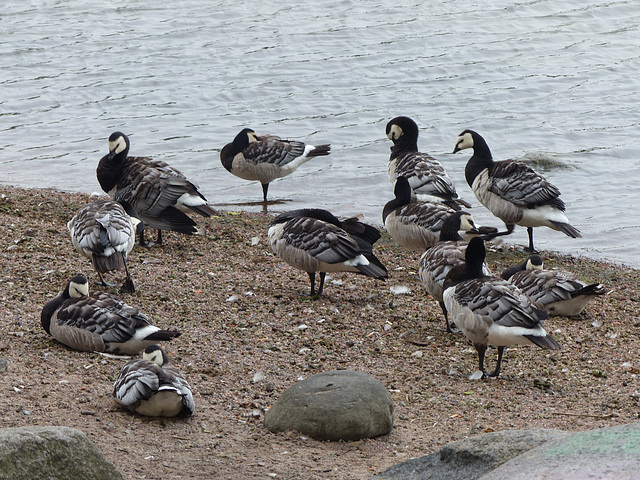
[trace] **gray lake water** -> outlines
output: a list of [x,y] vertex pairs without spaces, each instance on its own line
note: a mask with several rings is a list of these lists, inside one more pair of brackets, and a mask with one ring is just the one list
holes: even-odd
[[[527,160],[561,190],[570,222],[582,231],[584,239],[571,239],[548,229],[536,229],[537,248],[619,262],[639,268],[640,226],[637,141],[640,130],[640,11],[636,0],[547,0],[367,1],[259,2],[220,0],[135,1],[61,0],[22,1],[4,0],[0,14],[0,183],[86,192],[100,192],[94,172],[98,161],[107,151],[107,136],[118,129],[130,135],[132,155],[147,155],[167,161],[198,183],[210,202],[232,209],[262,210],[260,206],[234,205],[261,200],[261,186],[234,177],[221,166],[218,151],[244,127],[312,143],[332,143],[332,155],[311,161],[270,187],[270,198],[289,201],[269,208],[274,211],[311,206],[326,208],[340,215],[363,213],[367,221],[380,225],[382,206],[394,196],[386,175],[390,144],[383,131],[388,120],[400,114],[415,118],[421,129],[419,147],[442,161],[462,197],[474,203],[473,214],[479,224],[503,225],[476,202],[462,175],[470,150],[451,155],[458,132],[470,127],[485,137],[496,160],[514,158]],[[526,229],[519,227],[505,241],[526,245]]]

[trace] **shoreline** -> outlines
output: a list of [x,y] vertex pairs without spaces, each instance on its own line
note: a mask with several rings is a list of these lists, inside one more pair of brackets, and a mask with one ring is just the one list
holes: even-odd
[[[312,301],[301,294],[308,291],[308,276],[289,267],[271,253],[265,238],[270,216],[261,213],[223,212],[217,217],[195,220],[207,230],[204,236],[191,237],[168,233],[163,246],[144,250],[136,245],[130,256],[130,266],[137,292],[121,297],[151,317],[158,326],[179,328],[184,334],[166,347],[173,364],[183,371],[193,388],[197,412],[189,419],[147,419],[119,409],[110,397],[113,380],[123,361],[64,348],[44,332],[38,319],[43,304],[61,291],[71,274],[84,273],[93,283],[97,278],[88,260],[73,251],[65,222],[90,199],[89,194],[0,186],[0,248],[6,261],[0,269],[3,286],[0,329],[0,356],[8,360],[0,396],[2,428],[35,425],[70,425],[83,431],[127,478],[238,478],[259,477],[326,479],[367,479],[407,459],[429,454],[451,441],[482,432],[524,428],[557,428],[573,432],[637,421],[640,398],[637,387],[640,341],[640,272],[625,265],[542,251],[547,264],[575,271],[584,281],[598,281],[614,291],[605,298],[592,301],[578,318],[551,317],[545,325],[564,348],[556,353],[529,347],[507,349],[501,378],[474,382],[465,377],[475,369],[477,355],[462,336],[443,332],[444,319],[437,303],[426,295],[416,277],[419,255],[396,246],[386,233],[373,249],[391,273],[387,283],[345,273],[328,276],[324,296]],[[358,442],[317,442],[292,432],[273,435],[263,425],[263,412],[297,379],[340,367],[370,373],[390,390],[395,406],[395,428],[389,436]],[[491,269],[497,271],[526,257],[515,248],[492,248],[487,251]],[[410,294],[393,294],[390,287],[409,286]],[[119,284],[124,274],[118,271],[107,279]],[[264,381],[253,382],[256,372],[263,372]],[[495,350],[490,350],[487,363],[495,362]]]

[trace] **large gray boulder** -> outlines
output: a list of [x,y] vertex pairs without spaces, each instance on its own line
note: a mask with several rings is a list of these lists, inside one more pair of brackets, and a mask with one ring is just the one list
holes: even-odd
[[66,427],[22,427],[14,428],[0,429],[0,480],[76,480],[81,479],[104,480],[118,480],[123,478],[114,465],[109,462],[95,445],[79,430]]
[[640,423],[629,424],[576,433],[566,437],[553,440],[514,458],[482,478],[482,480],[567,479],[596,480],[637,480],[640,476]]
[[[446,445],[440,451],[430,455],[410,460],[394,466],[372,478],[378,480],[475,480],[492,471],[509,460],[517,456],[551,440],[566,437],[571,434],[557,430],[533,429],[531,430],[516,430],[493,432],[474,436]],[[494,478],[491,473],[490,478]]]
[[393,402],[389,393],[382,383],[366,373],[346,370],[340,370],[316,374],[295,384],[284,392],[265,415],[265,426],[274,433],[283,431],[294,430],[319,440],[329,440],[333,441],[344,440],[353,441],[365,438],[371,438],[390,433],[393,425]]

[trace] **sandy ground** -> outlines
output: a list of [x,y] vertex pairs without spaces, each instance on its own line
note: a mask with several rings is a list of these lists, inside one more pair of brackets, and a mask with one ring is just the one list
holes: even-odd
[[[39,318],[43,304],[58,294],[72,275],[83,272],[93,283],[97,278],[88,260],[80,257],[71,246],[65,222],[90,199],[87,195],[0,187],[0,297],[0,355],[9,365],[0,376],[0,426],[61,425],[82,429],[128,479],[212,478],[366,479],[397,463],[434,452],[446,443],[483,432],[536,427],[576,431],[638,421],[640,348],[639,273],[627,267],[543,252],[548,266],[560,266],[613,289],[613,293],[590,304],[579,318],[551,318],[545,326],[563,346],[563,351],[550,352],[531,347],[508,349],[499,379],[472,381],[465,376],[476,369],[476,353],[461,334],[445,334],[440,306],[425,294],[417,277],[419,255],[397,247],[385,234],[375,250],[390,272],[390,280],[381,282],[350,274],[334,274],[320,300],[308,299],[308,276],[287,266],[272,254],[265,239],[270,216],[263,214],[229,213],[198,221],[207,231],[201,238],[166,234],[164,246],[147,249],[136,247],[129,258],[137,292],[123,297],[152,318],[158,326],[179,328],[184,334],[166,348],[174,364],[184,372],[193,387],[197,410],[192,418],[148,419],[119,409],[110,397],[113,382],[124,361],[66,349],[42,330]],[[319,442],[295,432],[272,434],[263,425],[264,411],[296,380],[333,369],[351,369],[369,373],[387,385],[395,403],[395,427],[389,436],[357,442]],[[489,251],[488,260],[495,272],[526,257],[521,250],[506,247]],[[410,288],[409,294],[392,293],[398,285]],[[119,284],[125,278],[119,272],[108,277]],[[264,375],[263,381],[253,382],[258,371]],[[560,235],[548,230],[537,235]],[[496,353],[491,349],[490,369]]]

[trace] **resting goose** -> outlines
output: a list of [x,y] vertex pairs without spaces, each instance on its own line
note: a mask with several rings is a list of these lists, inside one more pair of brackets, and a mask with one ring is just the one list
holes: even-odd
[[114,384],[112,395],[115,401],[129,410],[145,416],[164,417],[172,417],[180,414],[191,415],[195,412],[195,405],[190,386],[180,371],[168,364],[169,360],[163,349],[157,345],[150,345],[143,351],[142,358],[129,361],[122,368]]
[[[551,350],[560,350],[560,345],[543,329],[543,321],[548,318],[547,313],[533,305],[530,299],[514,285],[498,277],[488,276],[483,273],[483,265],[486,253],[482,238],[472,238],[465,252],[465,262],[450,270],[445,280],[443,297],[446,308],[451,318],[472,343],[478,352],[479,368],[484,376],[499,376],[504,347],[512,345],[534,345]],[[488,344],[498,347],[497,365],[494,371],[487,374],[484,368],[484,359]]]
[[328,155],[330,151],[330,145],[326,144],[315,146],[306,144],[300,141],[286,140],[274,135],[256,135],[255,131],[249,128],[245,128],[237,134],[233,141],[224,146],[220,154],[221,163],[229,172],[242,179],[260,182],[262,186],[264,203],[266,203],[269,184],[274,180],[288,175],[295,171],[298,167],[314,157]]
[[111,201],[99,200],[86,205],[77,212],[67,224],[72,243],[77,252],[91,260],[103,286],[113,286],[105,281],[102,274],[111,271],[125,269],[127,279],[121,288],[122,292],[132,293],[135,289],[126,261],[128,255],[135,243],[135,234],[143,229],[143,225],[137,214],[127,202],[120,203]]
[[413,120],[407,117],[401,116],[393,119],[386,124],[386,135],[394,144],[392,148],[388,166],[388,174],[389,180],[393,186],[399,176],[403,176],[407,178],[418,200],[423,201],[442,202],[459,211],[461,205],[468,208],[472,206],[459,198],[453,183],[440,163],[434,158],[428,154],[419,152],[417,144],[419,131],[418,126]]
[[280,214],[274,219],[268,231],[268,239],[270,247],[280,258],[293,267],[308,273],[311,285],[310,295],[315,295],[315,273],[320,272],[320,284],[316,295],[322,295],[326,272],[353,272],[363,274],[383,281],[388,275],[387,270],[372,252],[372,246],[380,237],[379,230],[358,220],[356,216],[341,221],[325,209],[302,209]]
[[[448,314],[443,301],[443,285],[447,274],[454,266],[464,262],[467,243],[460,234],[460,232],[470,236],[478,233],[471,215],[463,211],[453,213],[445,220],[439,233],[439,241],[433,246],[424,252],[419,262],[419,276],[425,289],[440,305],[445,318],[447,332],[453,332],[448,319]],[[487,275],[491,273],[485,265]]]
[[384,225],[391,237],[400,245],[406,248],[422,252],[434,245],[438,240],[443,221],[457,210],[443,203],[437,202],[420,202],[412,201],[412,191],[407,177],[401,176],[396,179],[394,192],[396,197],[384,206],[382,216]]
[[507,269],[501,275],[503,279],[508,280],[522,290],[530,299],[547,312],[551,316],[574,316],[580,314],[591,299],[611,293],[600,283],[587,284],[579,280],[573,273],[560,269],[544,269],[542,258],[538,255],[532,255],[523,262]]
[[[198,187],[184,176],[181,172],[162,161],[146,157],[129,157],[130,140],[124,133],[115,132],[108,138],[109,153],[100,160],[97,169],[97,178],[103,190],[114,200],[119,201],[124,200],[131,204],[146,225],[157,230],[158,234],[156,243],[162,244],[162,230],[168,230],[186,234],[201,234],[198,224],[185,213],[196,213],[205,217],[209,217],[216,214],[215,210],[207,204],[206,198],[198,191]],[[140,244],[145,245],[144,234],[140,232]]]
[[41,313],[41,324],[45,331],[59,342],[75,350],[94,352],[105,352],[122,355],[134,355],[150,345],[162,341],[168,341],[179,336],[180,332],[173,330],[162,330],[152,324],[151,319],[112,295],[102,292],[90,296],[86,277],[79,275],[73,277],[66,286],[62,294],[46,303]]
[[512,160],[494,162],[489,148],[484,138],[474,131],[465,129],[458,137],[453,153],[468,148],[473,148],[474,153],[467,163],[465,170],[465,178],[479,201],[506,225],[507,231],[499,233],[503,235],[512,233],[516,224],[527,227],[529,242],[528,250],[534,252],[533,227],[545,226],[560,231],[573,238],[581,237],[580,232],[570,224],[565,214],[565,204],[560,198],[560,190],[526,164]]

